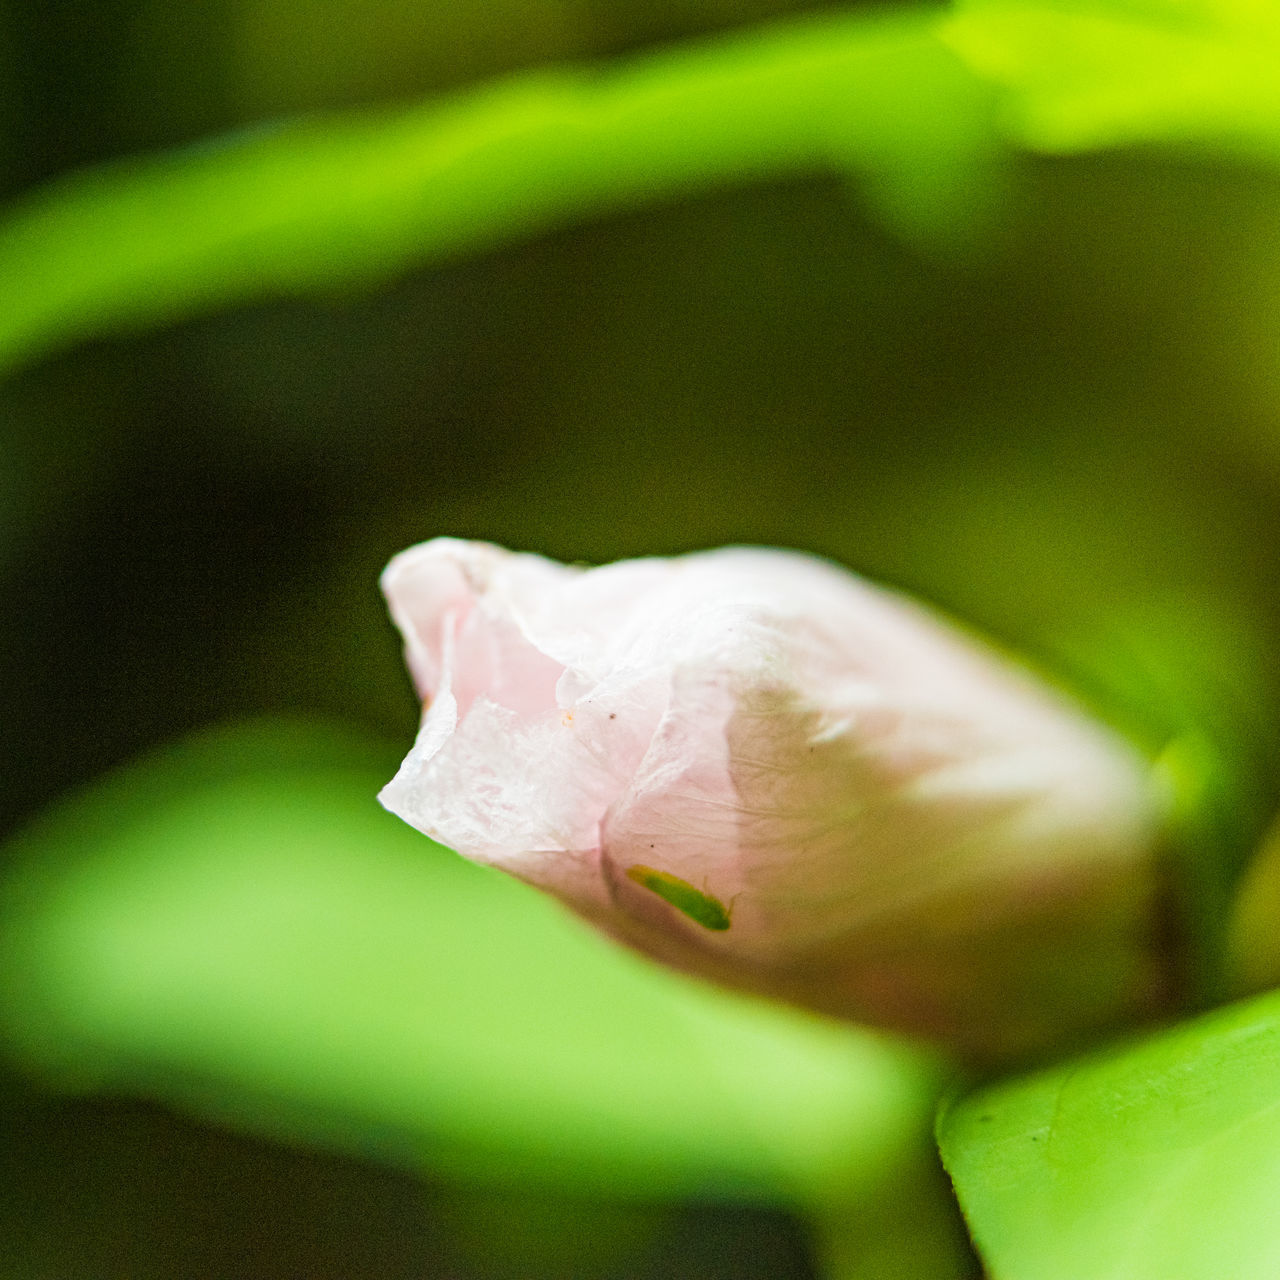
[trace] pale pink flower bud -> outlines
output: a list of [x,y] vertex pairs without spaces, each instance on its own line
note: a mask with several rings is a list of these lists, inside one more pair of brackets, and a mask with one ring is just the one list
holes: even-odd
[[582,569],[484,544],[439,538],[396,556],[382,579],[425,709],[417,742],[381,798],[386,807],[437,841],[550,892],[619,939],[684,970],[822,1011],[936,1040],[983,1059],[1026,1053],[1154,1009],[1164,997],[1157,925],[1159,808],[1146,763],[1115,737],[1016,667],[919,607],[807,555],[742,547]]

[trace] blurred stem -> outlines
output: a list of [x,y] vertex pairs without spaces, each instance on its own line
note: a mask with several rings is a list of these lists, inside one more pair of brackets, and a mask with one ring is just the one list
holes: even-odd
[[1191,1005],[1210,1005],[1227,997],[1232,981],[1228,974],[1232,901],[1280,802],[1280,691],[1274,683],[1275,660],[1268,639],[1246,622],[1209,609],[1202,600],[1188,599],[1134,601],[1126,612],[1054,640],[1050,646],[1074,690],[1148,755],[1169,805],[1166,835],[1178,917],[1170,923],[1184,953],[1178,959]]
[[969,1242],[962,1220],[941,1169],[917,1167],[904,1177],[885,1186],[873,1200],[860,1200],[855,1207],[834,1204],[812,1211],[810,1218],[813,1254],[822,1280],[974,1280],[982,1270]]
[[166,156],[71,175],[26,197],[0,221],[0,278],[6,281],[0,321],[0,370],[88,336],[169,322],[230,304],[375,281],[397,270],[471,253],[608,210],[736,182],[855,169],[873,178],[868,192],[904,230],[941,235],[983,201],[981,171],[995,150],[987,92],[937,38],[935,10],[817,16],[650,55],[613,68],[538,70],[420,107],[281,123]]

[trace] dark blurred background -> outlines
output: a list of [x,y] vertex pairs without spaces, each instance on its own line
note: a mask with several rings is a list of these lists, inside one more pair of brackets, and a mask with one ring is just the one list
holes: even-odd
[[[955,254],[895,237],[849,181],[834,176],[739,187],[616,214],[357,292],[235,309],[134,336],[98,339],[19,371],[0,386],[0,519],[6,780],[0,817],[11,832],[69,790],[185,731],[263,711],[322,714],[407,746],[418,715],[375,584],[391,553],[446,532],[590,562],[740,541],[803,547],[915,592],[1036,656],[1138,617],[1267,683],[1276,670],[1280,582],[1273,568],[1280,521],[1280,179],[1246,163],[1140,149],[1071,158],[1011,157],[1008,186],[981,253]],[[190,6],[113,0],[99,4],[7,5],[0,13],[0,175],[10,196],[74,168],[314,110],[414,99],[526,67],[615,56],[813,6],[762,0],[670,0],[642,5],[562,0],[424,6],[396,0],[205,0]],[[507,1257],[466,1243],[467,1221],[543,1222],[547,1207],[478,1206],[481,1196],[353,1160],[237,1135],[143,1101],[66,1100],[14,1075],[5,1112],[0,1266],[5,1277],[570,1275],[539,1257],[536,1229]],[[785,1212],[680,1202],[643,1211],[634,1275],[766,1277],[809,1274],[804,1243]],[[625,1274],[586,1258],[572,1274]]]
[[[1280,452],[1274,307],[1280,283],[1276,177],[1265,169],[1150,150],[1055,160],[1018,157],[994,228],[977,260],[905,245],[885,231],[852,185],[831,177],[732,190],[619,215],[327,302],[254,306],[130,339],[98,340],[9,377],[3,388],[6,650],[11,656],[4,722],[22,764],[4,798],[7,827],[63,789],[179,730],[247,709],[319,708],[405,736],[416,720],[375,593],[376,572],[395,549],[441,532],[492,539],[570,559],[599,560],[734,541],[781,543],[826,553],[1024,643],[1130,597],[1186,599],[1250,633],[1269,631],[1278,602],[1271,566]],[[320,7],[244,4],[12,7],[6,13],[5,181],[13,194],[75,167],[317,109],[402,100],[546,62],[616,55],[812,6],[703,0],[635,7],[545,1],[450,8],[340,0]]]

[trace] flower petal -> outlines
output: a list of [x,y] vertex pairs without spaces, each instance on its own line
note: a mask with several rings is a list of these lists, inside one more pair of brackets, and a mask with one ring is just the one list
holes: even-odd
[[400,555],[383,580],[425,708],[421,734],[382,802],[435,839],[553,892],[619,938],[673,964],[749,989],[950,1042],[976,1055],[1024,1053],[1053,1037],[1153,1008],[1163,997],[1163,960],[1153,943],[1161,889],[1155,866],[1161,815],[1146,765],[1125,744],[1014,666],[922,609],[809,556],[734,547],[670,560],[637,560],[586,570],[479,544],[439,538]]

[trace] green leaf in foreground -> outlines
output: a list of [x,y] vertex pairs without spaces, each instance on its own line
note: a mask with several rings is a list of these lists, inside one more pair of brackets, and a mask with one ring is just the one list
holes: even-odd
[[1266,0],[959,0],[955,17],[943,26],[946,38],[977,73],[1005,88],[1004,121],[1018,142],[1047,152],[1077,152],[1107,146],[1158,143],[1208,144],[1221,153],[1280,160],[1280,8]]
[[960,233],[992,189],[988,163],[998,146],[991,131],[988,93],[937,38],[934,10],[815,17],[720,38],[608,67],[535,71],[418,107],[282,123],[172,155],[73,175],[29,196],[0,220],[0,369],[87,336],[169,322],[232,303],[358,285],[409,267],[470,253],[598,213],[733,183],[798,175],[854,172],[894,226],[928,240]]
[[940,1279],[967,1273],[967,1256],[927,1133],[938,1075],[919,1057],[872,1035],[727,996],[658,969],[602,941],[537,893],[442,850],[379,809],[374,798],[395,757],[357,739],[268,723],[205,736],[143,762],[59,808],[10,847],[14,868],[0,903],[0,1034],[29,1070],[76,1088],[134,1092],[249,1130],[325,1144],[463,1181],[625,1199],[724,1198],[792,1206],[818,1223],[835,1275]]
[[977,1091],[945,1109],[939,1123],[940,1146],[976,1242],[992,1276],[1017,1280],[1207,1280],[1280,1275],[1280,1219],[1275,1210],[1280,1178],[1280,992],[1222,1009],[1149,1038]]

